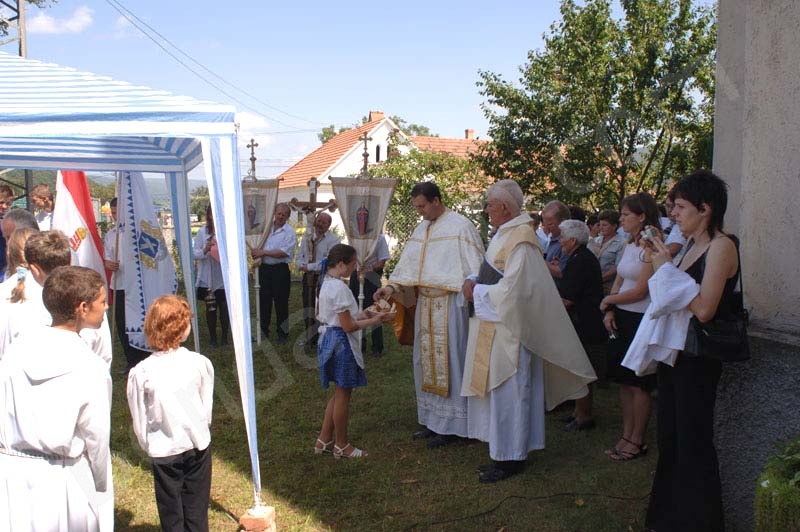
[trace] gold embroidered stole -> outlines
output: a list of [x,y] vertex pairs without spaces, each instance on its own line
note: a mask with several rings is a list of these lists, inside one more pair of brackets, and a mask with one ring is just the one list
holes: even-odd
[[[470,391],[481,397],[485,397],[488,385],[492,345],[496,329],[495,323],[478,320],[478,330],[470,383]],[[529,243],[537,247],[539,246],[537,237],[532,229],[532,224],[522,224],[512,229],[504,244],[490,263],[500,272],[504,272],[506,260],[512,251],[520,244]]]
[[449,319],[449,298],[453,293],[448,291],[421,287],[419,291],[417,303],[419,315],[418,336],[422,382],[421,387],[422,391],[449,398],[450,390],[449,367],[448,327]]

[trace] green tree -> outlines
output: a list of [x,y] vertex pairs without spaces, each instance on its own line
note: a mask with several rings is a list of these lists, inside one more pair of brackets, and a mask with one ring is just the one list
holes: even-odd
[[346,126],[342,126],[337,129],[335,125],[333,124],[322,128],[321,132],[317,134],[319,140],[322,145],[338,134],[353,128]]
[[[410,205],[411,190],[416,183],[432,179],[440,188],[444,204],[474,221],[477,226],[486,228],[486,220],[482,217],[484,193],[489,181],[474,160],[460,158],[446,153],[429,152],[413,149],[408,154],[395,156],[370,169],[371,173],[377,176],[397,179],[397,185],[388,210],[386,223],[387,233],[398,240],[397,250],[401,249],[415,226],[419,223],[419,217],[416,212]],[[393,257],[388,267],[390,272],[397,258]]]
[[204,220],[206,209],[210,201],[209,189],[205,186],[200,186],[191,191],[190,195],[189,208],[190,214],[194,214],[197,215],[199,220]]
[[[9,3],[3,2],[4,5],[0,5],[0,37],[7,36],[10,25],[9,18],[16,17],[16,2],[13,0]],[[56,2],[58,0],[24,0],[29,4],[41,8],[43,8]]]
[[716,29],[712,7],[694,5],[692,0],[621,0],[622,19],[612,18],[611,0],[587,0],[580,5],[574,0],[561,0],[561,21],[552,24],[542,51],[530,51],[517,85],[492,72],[482,71],[477,84],[486,100],[482,106],[490,125],[488,133],[494,142],[482,149],[477,158],[484,171],[497,178],[515,178],[532,198],[541,202],[555,197],[568,202],[586,202],[596,207],[617,205],[626,194],[646,190],[662,194],[670,180],[690,169],[710,165],[713,108]]

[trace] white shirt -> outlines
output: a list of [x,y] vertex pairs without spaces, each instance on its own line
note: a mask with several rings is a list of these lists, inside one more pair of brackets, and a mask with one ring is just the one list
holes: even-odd
[[[35,281],[29,272],[25,282],[25,301],[14,303],[4,300],[0,301],[0,359],[18,337],[29,329],[35,329],[42,326],[51,326],[52,318],[44,305],[42,298],[42,286]],[[92,351],[105,363],[106,369],[110,370],[112,359],[112,342],[109,324],[105,314],[101,326],[97,329],[84,328],[78,333]]]
[[266,256],[261,257],[262,263],[271,265],[284,263],[288,264],[292,262],[294,254],[294,249],[296,245],[296,235],[292,227],[286,222],[281,228],[273,229],[263,248],[265,250],[279,250],[284,252],[288,256],[281,258],[277,258]]
[[121,228],[119,223],[107,232],[104,239],[104,260],[119,261],[119,269],[112,273],[110,287],[111,290],[124,290],[125,264],[129,260],[128,255],[131,247],[128,243],[125,231],[120,232],[119,239],[119,254],[117,254],[117,231]]
[[[349,287],[345,282],[338,278],[326,275],[318,297],[318,312],[317,319],[321,324],[319,330],[320,336],[324,335],[328,326],[341,327],[338,314],[342,312],[348,311],[354,320],[359,313],[359,307]],[[360,368],[364,369],[364,361],[360,346],[360,334],[356,332],[347,333],[348,340],[355,359]]]
[[312,228],[312,232],[303,236],[296,260],[296,266],[299,268],[305,265],[309,271],[319,271],[321,268],[319,262],[323,259],[327,257],[328,253],[332,247],[340,243],[339,237],[334,233],[330,231],[326,231],[321,238],[317,239],[315,244],[314,257],[315,260],[311,261],[311,234],[315,234]]
[[212,417],[214,370],[210,360],[201,354],[181,348],[153,353],[130,371],[127,384],[127,397],[136,436],[141,447],[149,456],[155,458],[173,456],[192,449],[205,450],[210,443],[209,427]]
[[54,328],[41,326],[28,331],[17,340],[0,363],[0,395],[4,400],[4,414],[0,419],[0,446],[21,452],[34,451],[50,455],[77,458],[85,455],[88,460],[96,490],[103,492],[112,487],[107,485],[109,458],[111,379],[103,365],[76,333]]
[[670,232],[667,236],[664,242],[665,245],[678,244],[682,247],[685,245],[685,239],[681,233],[680,228],[677,224],[673,224]]
[[640,376],[655,373],[658,361],[673,366],[679,351],[684,348],[689,324],[692,314],[688,309],[689,304],[699,294],[700,286],[693,278],[670,263],[665,263],[648,280],[649,292],[651,296],[651,301],[621,364],[630,369]]
[[374,249],[365,260],[364,263],[367,268],[371,269],[376,262],[385,261],[390,258],[388,244],[384,235],[380,234],[378,238]]
[[201,227],[194,238],[192,251],[193,257],[197,262],[197,276],[195,286],[209,289],[213,291],[224,288],[224,284],[220,262],[213,257],[204,252],[205,244],[214,236],[209,235],[206,227]]
[[53,215],[53,211],[48,212],[43,209],[36,214],[35,218],[39,227],[40,231],[47,231],[51,230],[52,226]]

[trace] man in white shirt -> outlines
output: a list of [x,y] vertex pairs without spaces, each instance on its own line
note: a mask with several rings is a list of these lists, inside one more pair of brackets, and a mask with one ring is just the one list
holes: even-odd
[[273,302],[275,306],[276,318],[277,343],[284,344],[288,342],[288,305],[290,293],[290,274],[288,265],[293,259],[296,242],[296,236],[292,227],[286,223],[291,212],[287,203],[279,203],[276,208],[273,220],[272,230],[262,249],[253,249],[251,253],[254,259],[261,259],[261,264],[258,271],[260,287],[259,299],[261,312],[260,316],[262,333],[268,338]]
[[[118,223],[107,232],[104,239],[104,267],[112,273],[109,291],[112,295],[113,312],[117,336],[123,349],[126,360],[126,366],[121,370],[121,374],[126,374],[142,360],[149,356],[148,352],[136,348],[131,345],[126,331],[125,294],[125,265],[130,263],[131,246],[122,225]],[[110,202],[111,218],[117,223],[117,198],[113,198]]]
[[672,256],[675,257],[681,250],[685,244],[685,239],[682,234],[679,227],[676,223],[672,211],[674,207],[674,200],[668,196],[666,200],[666,210],[669,223],[665,225],[662,219],[662,228],[665,234],[664,243]]
[[301,241],[296,261],[297,268],[303,272],[302,285],[302,300],[306,333],[298,341],[299,346],[311,342],[315,347],[317,336],[317,323],[315,318],[316,298],[316,291],[319,284],[320,262],[327,257],[329,250],[335,245],[340,243],[339,236],[329,231],[332,220],[330,215],[324,212],[316,215],[312,230],[307,231]]
[[35,218],[41,231],[47,231],[52,228],[52,224],[54,204],[54,195],[47,184],[41,183],[33,188],[30,194],[31,201],[37,210]]
[[[364,295],[363,308],[367,308],[374,303],[374,294],[382,284],[381,280],[385,263],[390,257],[388,245],[385,237],[382,233],[378,238],[375,248],[364,261]],[[383,353],[383,345],[382,326],[378,325],[372,329],[372,356],[381,357]],[[359,271],[354,271],[350,279],[350,288],[357,302],[360,290]],[[361,350],[363,354],[367,354],[367,336],[366,331],[362,334],[361,343]]]

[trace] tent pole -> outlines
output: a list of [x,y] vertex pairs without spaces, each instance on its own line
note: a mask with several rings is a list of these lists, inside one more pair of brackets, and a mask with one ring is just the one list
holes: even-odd
[[260,292],[259,269],[260,265],[254,268],[254,287],[255,295],[256,317],[256,337],[257,345],[261,345],[262,341],[262,333],[260,325],[260,311],[261,313],[260,304]]

